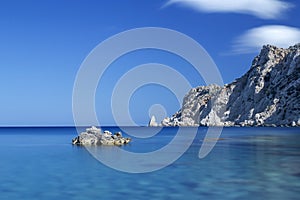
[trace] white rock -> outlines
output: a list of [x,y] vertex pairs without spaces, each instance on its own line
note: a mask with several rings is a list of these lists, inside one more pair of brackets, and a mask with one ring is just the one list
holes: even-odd
[[91,128],[87,128],[85,132],[80,133],[76,138],[72,139],[72,144],[77,145],[117,145],[119,146],[124,144],[128,144],[131,140],[130,138],[123,138],[121,132],[118,132],[113,135],[112,133],[108,131],[103,131],[105,132],[101,133],[101,130],[93,126]]
[[160,123],[164,126],[191,126],[195,125],[210,126],[232,126],[236,125],[251,126],[262,126],[271,125],[269,126],[291,125],[293,121],[296,125],[300,126],[300,107],[299,109],[300,101],[300,43],[287,49],[278,48],[274,46],[268,45],[263,47],[260,54],[254,58],[250,70],[244,75],[233,82],[222,87],[217,85],[200,86],[192,89],[186,95],[183,100],[182,108],[170,118],[166,118]]
[[158,122],[157,124],[155,116],[152,116],[149,122],[148,126],[153,127],[154,127],[158,126]]

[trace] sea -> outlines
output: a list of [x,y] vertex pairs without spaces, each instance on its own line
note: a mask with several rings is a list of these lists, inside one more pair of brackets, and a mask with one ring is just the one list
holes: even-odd
[[[220,138],[215,140],[216,144],[205,157],[199,158],[199,150],[204,141],[208,128],[204,127],[197,128],[196,136],[186,150],[173,162],[166,166],[156,164],[162,168],[147,172],[127,172],[113,168],[95,158],[85,147],[72,145],[71,140],[78,135],[78,130],[74,127],[1,127],[0,132],[0,199],[31,199],[114,199],[181,199],[229,199],[300,199],[300,128],[246,127],[223,128]],[[122,131],[124,136],[135,134],[130,144],[119,147],[95,147],[97,151],[102,151],[101,148],[118,148],[128,152],[133,152],[137,154],[144,154],[148,152],[158,151],[168,145],[176,136],[178,128],[165,127],[159,130],[157,134],[147,137],[135,137],[152,129],[148,127],[126,127],[126,134],[121,127],[102,127],[102,130],[108,130],[112,132]],[[111,151],[111,158],[116,159],[122,159],[120,155],[115,155],[115,151]],[[127,166],[138,164],[131,161],[122,160]],[[190,134],[191,128],[182,128],[186,134]],[[177,152],[173,150],[169,152],[170,156]],[[153,160],[159,161],[159,153]]]

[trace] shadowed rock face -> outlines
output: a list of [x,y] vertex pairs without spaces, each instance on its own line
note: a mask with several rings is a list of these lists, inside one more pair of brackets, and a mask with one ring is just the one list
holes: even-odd
[[300,126],[300,44],[284,49],[269,45],[263,46],[259,55],[254,58],[250,70],[240,78],[229,84],[222,86],[213,85],[203,86],[191,89],[184,99],[182,108],[170,118],[166,118],[162,121],[162,125],[167,126],[233,126],[237,125],[242,126]]

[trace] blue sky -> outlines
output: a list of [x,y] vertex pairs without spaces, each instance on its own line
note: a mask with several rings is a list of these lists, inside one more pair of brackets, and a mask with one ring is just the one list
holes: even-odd
[[[73,125],[72,106],[72,94],[75,78],[82,62],[92,49],[102,41],[120,32],[135,28],[146,27],[161,27],[176,30],[192,38],[204,47],[216,63],[225,83],[229,83],[242,75],[248,70],[255,55],[259,53],[261,45],[269,43],[284,47],[300,42],[300,20],[299,3],[295,0],[284,1],[272,0],[233,1],[209,0],[170,0],[130,0],[118,1],[104,0],[100,1],[62,0],[49,0],[7,1],[1,0],[0,5],[0,89],[1,93],[0,104],[0,125]],[[96,95],[96,108],[97,116],[102,119],[102,125],[115,125],[110,109],[110,97],[113,86],[124,73],[137,65],[154,62],[166,64],[173,67],[190,78],[191,86],[195,86],[205,84],[201,77],[195,76],[188,63],[177,57],[168,53],[151,50],[129,54],[116,60],[104,80],[100,81]],[[166,115],[171,115],[179,109],[180,104],[167,89],[156,85],[148,85],[141,88],[134,93],[130,102],[130,110],[132,117],[137,124],[142,125],[147,124],[149,109],[153,104],[164,104]]]

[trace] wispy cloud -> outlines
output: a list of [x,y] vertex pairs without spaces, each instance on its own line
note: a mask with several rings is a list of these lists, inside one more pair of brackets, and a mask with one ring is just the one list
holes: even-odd
[[266,25],[268,26],[263,26],[251,29],[247,31],[239,37],[234,41],[233,49],[233,53],[241,54],[258,52],[263,45],[269,44],[284,48],[286,48],[300,42],[300,29],[298,28],[280,25]]
[[189,7],[201,12],[214,13],[238,13],[254,15],[254,16],[265,19],[275,19],[281,16],[282,13],[292,7],[293,5],[289,3],[279,0],[170,0],[164,5],[167,6],[174,4],[178,4]]

